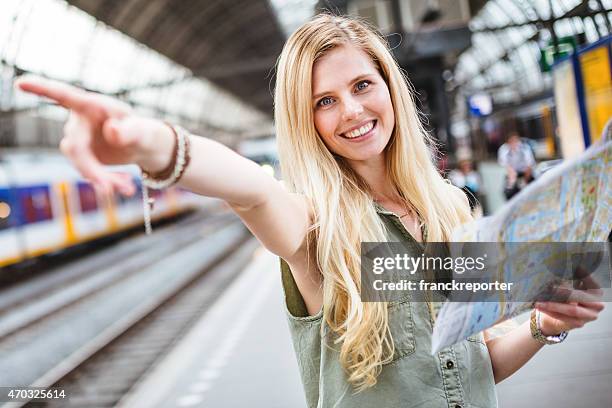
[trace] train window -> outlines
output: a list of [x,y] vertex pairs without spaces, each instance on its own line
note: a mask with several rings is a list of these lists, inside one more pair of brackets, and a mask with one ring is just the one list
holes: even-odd
[[79,200],[82,213],[90,212],[98,209],[98,204],[97,199],[94,188],[91,184],[87,183],[78,183]]
[[34,186],[32,187],[26,187],[18,188],[17,192],[23,211],[24,222],[27,224],[49,220],[53,217],[50,198],[49,186]]

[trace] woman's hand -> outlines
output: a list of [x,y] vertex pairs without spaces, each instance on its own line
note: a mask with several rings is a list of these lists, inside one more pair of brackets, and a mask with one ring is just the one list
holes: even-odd
[[[540,331],[546,336],[554,336],[566,331],[581,327],[585,324],[596,319],[605,305],[600,301],[603,296],[603,292],[591,275],[580,270],[576,270],[572,288],[568,288],[566,283],[555,288],[549,295],[557,301],[535,303],[536,309],[540,311]],[[530,325],[530,320],[527,321],[506,335],[488,340],[487,345],[491,359],[495,381],[497,383],[501,382],[519,369],[541,349],[543,345],[540,341],[534,340]]]
[[89,180],[100,193],[108,195],[116,191],[126,195],[132,195],[135,190],[130,174],[107,171],[103,165],[112,165],[136,163],[154,172],[165,167],[164,159],[169,161],[173,145],[173,137],[168,128],[160,121],[136,116],[129,105],[110,97],[85,91],[60,82],[29,76],[20,78],[14,84],[21,90],[51,99],[70,111],[69,118],[64,128],[64,135],[60,144],[61,151],[69,158],[84,177]]
[[603,297],[603,292],[591,275],[580,269],[576,274],[583,277],[575,282],[581,289],[579,290],[562,286],[557,289],[557,294],[568,300],[564,302],[537,302],[534,307],[541,312],[541,330],[544,335],[556,335],[562,332],[583,327],[586,323],[596,320],[599,314],[604,308],[604,303],[599,300]]
[[604,308],[604,302],[593,301],[584,303],[572,302],[568,303],[552,302],[540,302],[536,303],[536,309],[541,312],[541,331],[545,336],[556,335],[562,332],[583,327],[586,323],[596,320],[599,314]]

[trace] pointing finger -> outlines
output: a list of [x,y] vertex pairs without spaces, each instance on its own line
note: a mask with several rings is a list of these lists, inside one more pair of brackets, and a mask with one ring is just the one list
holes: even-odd
[[89,102],[89,100],[86,92],[76,87],[60,82],[35,76],[28,75],[18,78],[15,83],[15,86],[24,91],[54,100],[65,108],[78,111],[84,109]]

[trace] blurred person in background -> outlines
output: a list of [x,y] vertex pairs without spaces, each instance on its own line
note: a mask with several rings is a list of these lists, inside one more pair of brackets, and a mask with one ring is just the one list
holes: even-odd
[[506,169],[506,175],[504,193],[506,199],[509,199],[519,192],[525,185],[533,181],[534,177],[533,169],[536,163],[532,149],[526,142],[522,141],[518,131],[513,131],[508,134],[507,141],[498,149],[498,163]]
[[470,208],[475,216],[479,216],[482,215],[482,193],[483,195],[482,181],[479,173],[475,170],[474,170],[472,161],[467,152],[458,152],[457,155],[458,161],[457,168],[451,171],[448,176],[449,179],[453,185],[463,190],[467,197],[469,202]]
[[[33,78],[18,81],[20,89],[53,99],[71,111],[60,148],[101,191],[133,194],[132,179],[106,170],[105,164],[137,163],[152,180],[179,178],[179,185],[197,193],[225,200],[266,248],[281,258],[281,272],[289,323],[308,406],[343,408],[497,406],[495,385],[519,369],[545,344],[526,323],[502,338],[490,339],[481,334],[431,355],[430,350],[435,302],[413,302],[410,298],[395,302],[363,302],[361,298],[361,242],[410,242],[416,258],[426,242],[448,242],[454,228],[472,219],[465,193],[445,181],[436,169],[428,135],[422,126],[410,88],[382,36],[360,20],[323,14],[304,24],[290,36],[278,60],[274,112],[283,184],[267,173],[259,166],[213,140],[188,134],[157,119],[141,117],[119,101],[56,82]],[[596,319],[604,304],[596,301],[584,305],[548,302],[541,308],[541,333],[550,337]]]

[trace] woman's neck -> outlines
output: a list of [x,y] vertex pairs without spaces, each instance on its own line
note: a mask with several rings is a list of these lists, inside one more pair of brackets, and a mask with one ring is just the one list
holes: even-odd
[[392,184],[388,176],[385,160],[383,154],[378,157],[367,161],[350,161],[349,163],[351,167],[367,184],[370,188],[375,201],[384,202],[397,202],[400,198],[396,190]]

